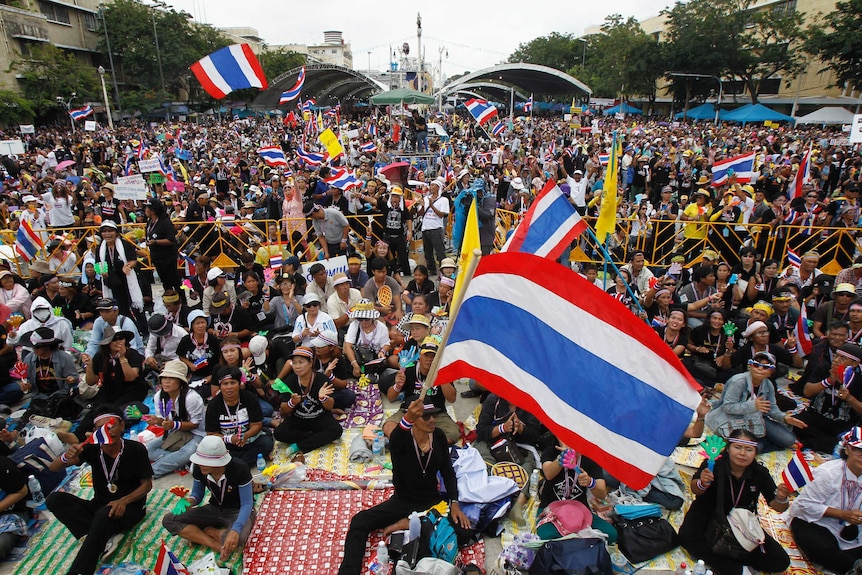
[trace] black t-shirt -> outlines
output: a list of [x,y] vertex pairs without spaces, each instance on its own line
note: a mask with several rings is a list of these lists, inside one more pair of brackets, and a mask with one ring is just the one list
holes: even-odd
[[693,356],[712,361],[718,355],[722,354],[725,348],[726,336],[721,329],[718,335],[712,335],[708,324],[705,323],[691,330],[689,334],[689,342],[697,348],[704,347],[710,350],[708,353],[696,352],[692,352]]
[[689,342],[689,338],[688,334],[683,331],[678,334],[676,338],[668,339],[665,334],[666,326],[662,326],[660,327],[654,327],[654,329],[657,333],[669,347],[675,347],[679,345],[687,346]]
[[128,348],[125,356],[130,366],[139,370],[138,377],[132,381],[126,381],[123,372],[121,362],[105,356],[100,349],[92,359],[93,368],[101,383],[101,388],[98,394],[99,402],[104,403],[118,403],[121,398],[129,402],[130,398],[140,396],[141,400],[145,397],[149,388],[141,374],[144,359],[142,355],[134,349]]
[[[21,490],[27,483],[27,476],[19,469],[15,463],[5,456],[0,456],[0,489],[7,495],[15,493]],[[9,511],[18,512],[22,512],[27,511],[26,503],[27,497],[16,503]]]
[[[418,363],[416,365],[406,368],[405,373],[405,383],[403,389],[404,397],[409,397],[420,392],[427,375],[417,374],[418,368]],[[431,403],[436,407],[445,411],[446,407],[446,400],[443,394],[441,387],[434,385],[426,393],[425,403]]]
[[241,506],[240,493],[240,487],[246,485],[252,481],[252,475],[248,465],[234,456],[225,467],[224,473],[219,482],[214,482],[210,476],[205,476],[197,465],[192,465],[192,472],[193,478],[203,483],[209,490],[211,494],[208,503],[222,510],[239,510]]
[[[116,460],[104,454],[99,445],[88,444],[83,447],[79,459],[91,466],[95,502],[102,504],[127,496],[139,487],[142,481],[152,477],[153,473],[146,447],[141,443],[134,441],[123,441],[123,446],[112,481],[117,487],[117,493],[109,493],[108,488],[108,477]],[[129,505],[144,506],[146,498],[142,498]]]
[[206,333],[206,342],[203,346],[199,346],[192,338],[191,334],[184,336],[179,343],[177,347],[177,357],[186,359],[199,367],[196,371],[191,372],[190,377],[194,380],[199,380],[211,375],[220,353],[220,347],[218,339],[212,334]]
[[108,201],[104,196],[100,196],[96,204],[99,208],[101,213],[102,221],[112,221],[119,225],[122,223],[120,207],[120,203],[115,197]]
[[[577,500],[589,507],[587,496],[588,489],[577,484],[577,469],[569,469],[563,468],[555,477],[547,478],[543,481],[539,489],[540,503],[541,508],[547,507],[551,502],[559,500]],[[584,456],[580,456],[579,470],[586,472],[591,477],[597,479],[604,477],[602,469],[590,459]],[[542,452],[542,462],[557,460],[561,452],[553,445]]]
[[[291,392],[302,396],[301,403],[295,408],[291,417],[302,420],[314,420],[324,417],[329,416],[330,412],[325,409],[319,398],[320,389],[327,383],[328,379],[322,372],[315,372],[309,389],[304,393],[298,379],[296,373],[291,373],[284,379],[284,383],[291,389]],[[281,393],[280,398],[281,402],[285,403],[289,401],[291,397],[291,393]]]
[[[335,378],[345,380],[352,377],[352,370],[350,361],[343,354],[337,357],[337,363],[331,374],[335,377]],[[323,362],[317,359],[315,367],[318,372],[324,372],[331,360]]]
[[414,294],[429,294],[435,291],[435,285],[430,279],[426,279],[422,284],[417,284],[416,279],[411,279],[409,282],[405,291]]
[[430,453],[417,453],[418,449],[411,432],[403,429],[398,424],[392,432],[390,438],[390,447],[392,462],[393,484],[396,496],[409,502],[425,503],[429,507],[442,499],[438,487],[437,472],[442,476],[448,500],[457,500],[457,483],[449,452],[449,446],[444,432],[438,428],[434,429]]
[[[227,331],[236,333],[245,330],[249,330],[252,332],[256,332],[260,323],[250,315],[250,313],[238,304],[232,307],[231,313],[224,315],[219,314],[211,316],[211,324],[218,333],[221,327]],[[254,334],[240,338],[243,341],[248,341]]]
[[175,259],[177,254],[176,230],[171,220],[167,217],[163,217],[158,219],[155,223],[148,222],[146,226],[146,240],[162,240],[167,239],[171,241],[171,245],[152,244],[148,246],[152,259],[156,260],[162,258],[171,258]]
[[406,233],[406,222],[410,219],[409,212],[402,206],[397,209],[392,208],[391,204],[388,201],[384,203],[380,201],[379,210],[383,218],[383,223],[384,233],[387,237],[396,238],[403,237]]
[[[746,468],[741,478],[737,479],[729,472],[729,464],[723,463],[720,458],[715,465],[715,480],[704,493],[697,497],[691,505],[688,512],[705,517],[714,515],[718,500],[718,481],[723,482],[723,510],[726,514],[734,507],[745,509],[755,512],[760,494],[762,494],[767,502],[773,501],[776,494],[776,485],[768,470],[762,465],[756,461]],[[699,479],[702,472],[707,466],[709,460],[704,460],[699,468],[695,473],[693,479]],[[734,497],[739,497],[738,502],[734,505]]]
[[240,434],[240,429],[243,437],[247,438],[250,424],[262,422],[263,418],[259,402],[254,394],[246,390],[240,390],[238,404],[233,406],[227,406],[220,393],[210,401],[207,407],[205,419],[205,432],[210,433],[219,433],[223,436]]

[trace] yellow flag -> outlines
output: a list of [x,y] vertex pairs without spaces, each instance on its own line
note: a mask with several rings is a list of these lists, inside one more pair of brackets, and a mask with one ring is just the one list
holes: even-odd
[[328,128],[321,132],[318,138],[320,142],[326,149],[329,155],[330,159],[334,159],[344,153],[344,149],[332,129]]
[[479,234],[479,227],[477,211],[477,206],[478,199],[474,199],[469,209],[460,251],[459,266],[453,301],[460,302],[465,283],[465,281],[470,263],[474,257],[473,252],[476,249],[481,250],[481,246]]
[[619,155],[618,143],[616,133],[614,133],[613,142],[604,180],[600,210],[596,226],[596,237],[600,243],[605,243],[608,235],[613,235],[615,228],[618,198],[617,197],[617,185],[619,166],[618,167]]

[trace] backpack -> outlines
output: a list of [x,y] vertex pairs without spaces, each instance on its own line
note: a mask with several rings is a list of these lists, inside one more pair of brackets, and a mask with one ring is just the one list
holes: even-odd
[[449,518],[440,516],[436,510],[430,510],[422,519],[423,534],[425,531],[426,525],[430,525],[431,530],[428,542],[430,548],[431,556],[454,564],[458,551],[458,542],[457,535]]
[[52,492],[62,483],[66,476],[66,470],[52,471],[48,468],[54,459],[64,452],[60,449],[58,454],[50,446],[44,437],[37,437],[12,453],[9,457],[26,476],[33,475],[40,482],[43,493],[47,495]]

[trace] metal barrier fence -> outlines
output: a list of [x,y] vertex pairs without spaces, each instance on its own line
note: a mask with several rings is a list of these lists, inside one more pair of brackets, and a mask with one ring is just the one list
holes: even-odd
[[[617,220],[615,233],[607,243],[608,251],[617,265],[626,262],[634,250],[643,251],[650,265],[668,265],[672,256],[683,255],[690,266],[699,262],[703,251],[709,249],[718,253],[721,260],[734,265],[739,262],[739,250],[750,244],[765,258],[773,258],[785,266],[788,247],[800,254],[816,249],[821,255],[819,269],[832,275],[851,265],[856,254],[862,251],[859,228],[744,224],[713,222],[690,222],[651,219],[647,226],[630,219]],[[238,266],[241,255],[246,252],[254,254],[258,262],[266,265],[273,254],[299,254],[302,262],[318,259],[312,223],[304,218],[286,218],[281,220],[236,220],[232,222],[176,222],[179,251],[183,254],[208,255],[213,258],[213,265],[226,268]],[[46,260],[62,276],[79,275],[83,260],[98,245],[99,227],[72,227],[68,228],[50,228],[41,232],[47,246],[49,237],[64,236],[65,241],[50,249],[45,249],[37,256]],[[351,242],[356,250],[365,253],[365,239],[370,233],[372,246],[384,233],[381,216],[347,216],[351,231]],[[121,226],[121,235],[139,247],[139,269],[148,270],[154,268],[144,241],[146,223],[129,223]],[[497,209],[495,248],[500,249],[522,218],[518,213]],[[602,263],[600,252],[586,234],[575,243],[571,256],[572,261]],[[15,241],[15,231],[0,229],[0,237],[8,248],[4,255],[8,258]],[[421,234],[415,234],[410,249],[412,257],[422,263]],[[19,257],[13,262],[21,276],[29,276],[28,263]],[[700,234],[687,234],[686,226],[696,226]],[[451,237],[453,222],[451,216],[446,234]],[[596,218],[586,218],[592,228]]]

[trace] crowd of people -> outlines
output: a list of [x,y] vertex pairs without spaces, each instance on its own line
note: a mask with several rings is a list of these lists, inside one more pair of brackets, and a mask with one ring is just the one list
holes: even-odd
[[[831,131],[597,120],[584,130],[555,118],[514,119],[500,138],[492,141],[476,124],[454,113],[433,119],[450,134],[443,140],[419,129],[429,121],[416,110],[407,131],[388,115],[326,117],[343,136],[344,155],[316,165],[316,122],[285,123],[262,119],[129,126],[73,134],[50,128],[23,137],[27,152],[0,163],[0,232],[11,247],[21,230],[38,239],[35,253],[0,251],[0,337],[0,403],[11,405],[30,397],[29,415],[80,420],[74,432],[57,433],[69,447],[52,467],[90,463],[96,496],[89,502],[61,492],[50,495],[47,505],[77,538],[88,535],[69,573],[91,573],[122,532],[141,520],[152,480],[194,464],[190,511],[165,516],[165,530],[227,556],[245,543],[253,523],[251,468],[278,449],[296,460],[342,438],[341,420],[357,399],[348,382],[366,374],[399,409],[381,426],[391,448],[395,493],[391,500],[353,518],[340,574],[359,573],[368,532],[379,527],[391,532],[412,512],[449,499],[451,520],[461,528],[477,527],[461,512],[447,447],[461,441],[462,431],[446,410],[459,396],[451,381],[426,391],[424,385],[448,324],[468,206],[476,204],[482,253],[492,253],[549,182],[556,182],[581,215],[598,216],[613,133],[622,139],[617,229],[605,245],[621,266],[581,262],[580,274],[632,310],[632,321],[646,321],[706,391],[686,436],[699,437],[707,427],[729,442],[720,466],[699,469],[690,487],[695,497],[679,535],[684,547],[722,575],[741,573],[744,565],[767,571],[783,571],[788,556],[773,539],[746,558],[717,556],[703,538],[705,524],[718,507],[754,509],[761,494],[774,510],[786,510],[790,493],[753,459],[757,452],[788,448],[795,443],[836,458],[823,468],[843,470],[819,478],[790,506],[797,542],[811,559],[841,574],[862,554],[860,534],[849,537],[841,525],[859,525],[858,501],[836,496],[847,482],[857,483],[862,405],[862,256],[858,256],[859,152]],[[474,444],[489,466],[505,460],[542,473],[539,508],[560,500],[603,501],[619,482],[548,432],[538,419],[475,382],[461,395],[483,399]],[[144,445],[123,440],[124,422],[153,390],[155,409],[148,422],[164,429],[163,437]],[[146,199],[117,198],[121,177],[136,173],[141,160],[159,158],[165,181],[150,184]],[[713,164],[751,151],[756,154],[756,177],[712,186]],[[683,506],[685,487],[671,469],[642,496],[672,509]],[[265,144],[282,148],[287,164],[267,165],[256,153]],[[811,176],[797,194],[792,181],[811,149]],[[592,526],[614,543],[617,530],[592,511]],[[102,427],[115,441],[101,445],[83,442]],[[571,246],[593,257],[597,245],[583,237]],[[562,534],[549,521],[538,530],[544,539]],[[380,170],[403,157],[411,161],[401,172]],[[346,267],[334,274],[326,263],[345,255]],[[23,491],[18,479],[0,487],[9,495]],[[430,478],[439,471],[446,483],[445,497]],[[801,371],[785,392],[783,377]],[[406,369],[398,360],[406,354],[416,358]],[[20,514],[12,498],[0,507]],[[355,178],[342,190],[344,169]],[[799,263],[785,258],[787,250],[800,255]],[[842,271],[823,274],[825,262]]]

